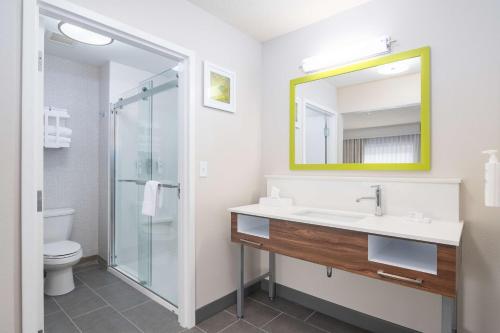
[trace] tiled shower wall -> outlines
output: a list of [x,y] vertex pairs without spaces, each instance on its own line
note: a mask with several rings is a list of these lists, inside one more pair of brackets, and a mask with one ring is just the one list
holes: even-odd
[[75,209],[74,222],[71,239],[81,244],[84,256],[90,256],[98,253],[98,212],[99,205],[98,168],[100,73],[99,67],[84,64],[47,54],[45,58],[45,105],[61,108],[66,108],[71,117],[68,122],[69,127],[73,130],[71,148],[44,149],[44,173],[45,209],[55,208],[70,207]]

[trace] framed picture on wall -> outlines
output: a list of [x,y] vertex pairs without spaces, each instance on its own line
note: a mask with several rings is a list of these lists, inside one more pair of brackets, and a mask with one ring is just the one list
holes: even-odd
[[235,111],[236,81],[235,73],[231,71],[215,65],[206,61],[204,63],[204,105],[213,108],[234,113]]

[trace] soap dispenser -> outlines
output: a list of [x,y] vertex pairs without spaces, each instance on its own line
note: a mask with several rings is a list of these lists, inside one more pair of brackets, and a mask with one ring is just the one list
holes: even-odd
[[487,150],[482,152],[489,155],[489,159],[485,166],[485,205],[489,207],[500,207],[500,164],[496,154],[497,154],[497,150]]

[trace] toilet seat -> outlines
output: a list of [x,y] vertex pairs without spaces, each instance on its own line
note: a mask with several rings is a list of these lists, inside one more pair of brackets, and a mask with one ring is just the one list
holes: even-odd
[[44,259],[63,259],[73,257],[78,255],[81,251],[81,244],[71,241],[65,240],[66,241],[61,241],[44,244]]

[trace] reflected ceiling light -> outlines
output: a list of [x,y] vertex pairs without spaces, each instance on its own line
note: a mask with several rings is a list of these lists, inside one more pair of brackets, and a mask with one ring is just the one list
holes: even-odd
[[409,70],[409,65],[405,63],[401,62],[397,62],[395,63],[391,63],[384,65],[378,67],[377,70],[378,73],[384,75],[392,75],[401,73],[405,72]]
[[385,54],[391,52],[391,44],[393,42],[389,36],[383,36],[371,40],[367,40],[358,44],[342,46],[318,55],[307,58],[302,61],[301,68],[304,72],[309,73],[322,69],[334,67],[334,66],[344,64],[365,58]]
[[58,26],[60,32],[67,37],[79,42],[86,44],[98,46],[103,46],[111,44],[114,40],[112,38],[102,35],[78,26],[68,23],[64,22],[60,22]]

